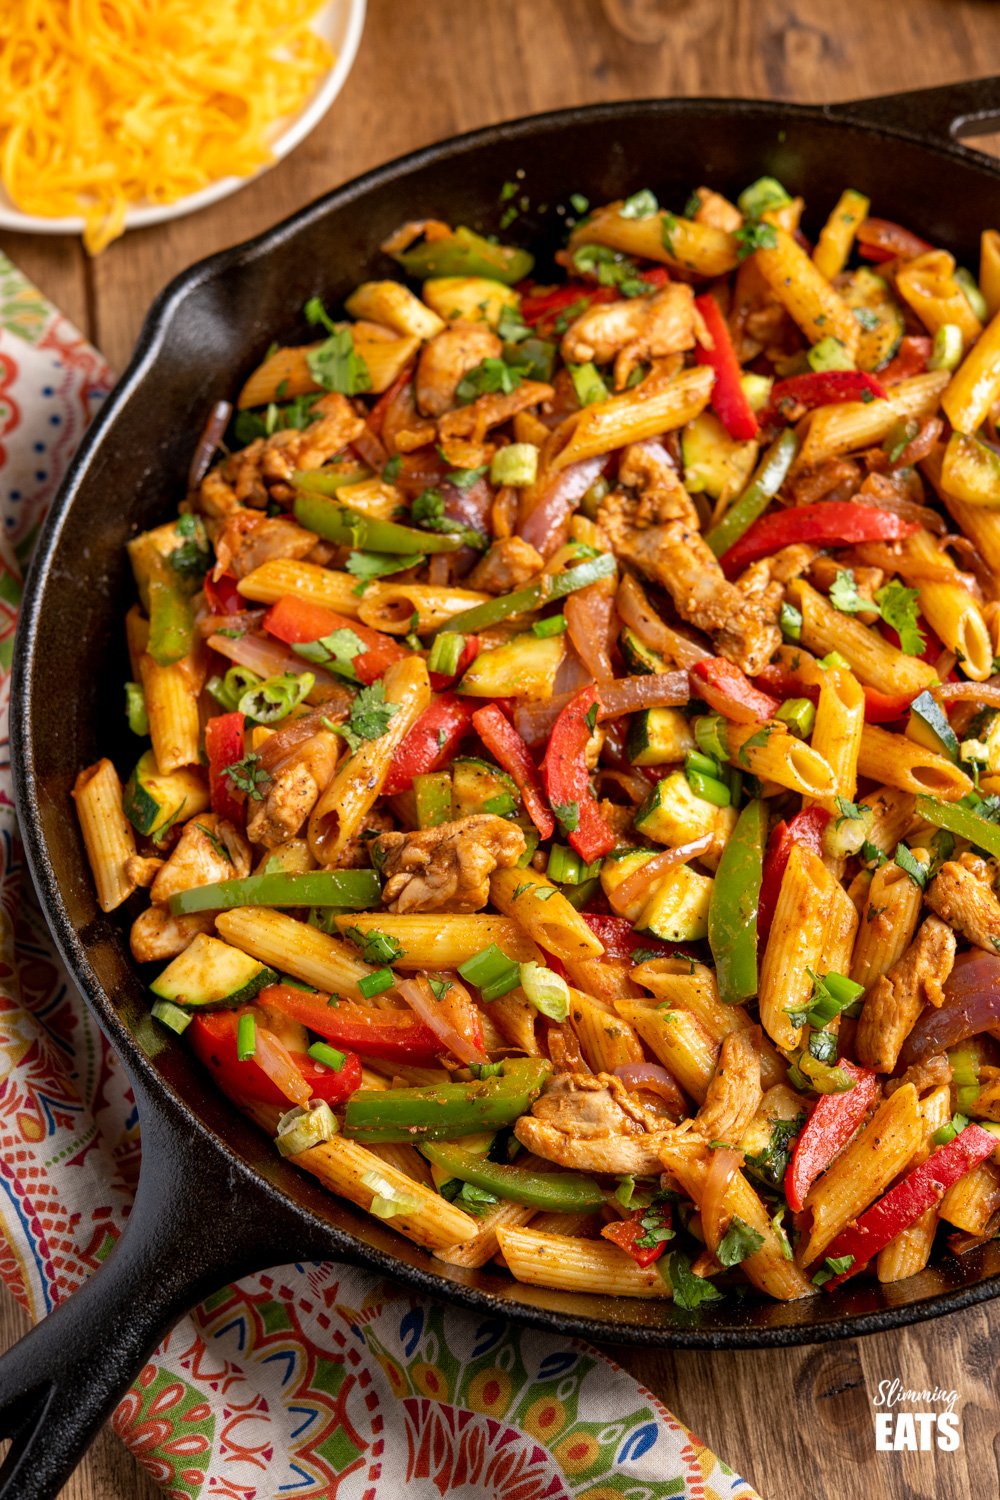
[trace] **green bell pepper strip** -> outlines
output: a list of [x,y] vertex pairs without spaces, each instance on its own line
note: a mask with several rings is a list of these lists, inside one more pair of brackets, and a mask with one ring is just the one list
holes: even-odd
[[188,591],[183,581],[163,559],[157,559],[149,576],[148,589],[150,624],[147,652],[159,666],[167,666],[190,654],[194,640],[194,620]]
[[320,470],[297,471],[293,473],[291,483],[296,490],[307,491],[327,496],[335,495],[342,487],[360,483],[372,477],[372,471],[366,466],[339,468],[324,468]]
[[430,1162],[448,1172],[451,1176],[502,1198],[544,1211],[575,1213],[586,1213],[602,1208],[606,1200],[605,1195],[593,1180],[576,1173],[539,1173],[523,1167],[495,1163],[453,1144],[426,1143],[419,1149]]
[[469,634],[496,624],[506,618],[536,610],[550,602],[613,574],[617,568],[613,554],[604,554],[558,574],[546,575],[522,589],[474,607],[450,618],[442,628],[461,633]]
[[170,896],[170,908],[173,915],[183,915],[204,910],[211,911],[247,906],[290,907],[333,907],[348,910],[368,910],[380,905],[381,897],[379,881],[375,871],[363,869],[298,873],[278,871],[194,887]]
[[510,1125],[530,1109],[552,1067],[546,1059],[520,1058],[504,1061],[502,1075],[470,1082],[385,1090],[358,1090],[347,1103],[343,1134],[366,1144],[413,1142],[415,1138],[448,1140]]
[[294,517],[304,527],[328,541],[382,553],[410,555],[414,554],[455,552],[466,544],[461,534],[424,531],[379,518],[367,516],[318,493],[300,491],[294,503]]
[[785,430],[767,450],[745,490],[732,504],[721,521],[706,534],[705,540],[716,557],[721,557],[749,528],[763,513],[780,488],[788,473],[799,447],[799,440],[793,428]]
[[1000,858],[1000,826],[979,815],[973,808],[955,803],[946,803],[925,795],[919,795],[916,799],[916,813],[935,826],[948,831],[983,849],[996,858]]
[[719,996],[724,1004],[738,1004],[756,995],[758,988],[757,953],[757,918],[767,832],[767,814],[763,801],[757,799],[747,802],[723,851],[714,881],[708,916],[708,938],[716,965]]
[[459,226],[450,235],[423,242],[411,248],[395,254],[394,258],[408,275],[420,279],[450,276],[483,277],[511,285],[529,276],[534,264],[534,258],[527,250],[493,243],[465,227]]

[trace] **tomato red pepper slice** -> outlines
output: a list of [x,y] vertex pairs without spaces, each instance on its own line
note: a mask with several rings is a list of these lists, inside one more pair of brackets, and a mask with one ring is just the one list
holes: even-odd
[[590,684],[579,692],[561,711],[555,723],[541,767],[542,782],[556,819],[565,830],[570,844],[587,864],[611,852],[617,841],[616,835],[601,815],[591,789],[584,753],[592,731],[587,719],[592,709],[595,720],[600,701],[595,684]]
[[880,1094],[877,1074],[842,1058],[838,1065],[854,1082],[854,1087],[847,1092],[820,1096],[796,1143],[784,1180],[784,1188],[789,1207],[795,1212],[800,1212],[813,1183],[850,1139]]
[[[185,1033],[197,1057],[212,1074],[222,1091],[237,1103],[260,1103],[289,1108],[289,1102],[264,1071],[252,1058],[240,1061],[237,1054],[237,1017],[231,1010],[194,1015]],[[331,1104],[341,1103],[360,1087],[362,1080],[361,1065],[356,1055],[348,1053],[343,1067],[336,1072],[317,1063],[305,1053],[292,1052],[290,1056],[311,1089],[312,1095]]]
[[924,336],[912,336],[908,335],[903,337],[899,349],[893,359],[879,370],[879,378],[885,386],[889,387],[925,371],[933,346],[931,338]]
[[638,935],[626,917],[597,913],[581,913],[585,922],[604,947],[604,956],[609,959],[634,961],[634,955],[637,950],[654,953],[658,957],[670,957],[678,954],[688,956],[686,949],[654,938]]
[[501,765],[512,777],[521,793],[526,811],[543,839],[550,838],[555,830],[555,819],[546,802],[540,774],[528,747],[516,729],[493,703],[474,711],[472,722],[483,743]]
[[354,1001],[342,1000],[331,1006],[329,995],[309,993],[284,984],[265,988],[258,997],[260,1003],[297,1021],[343,1050],[360,1053],[394,1062],[409,1062],[419,1066],[429,1066],[436,1063],[445,1049],[436,1035],[410,1011],[370,1010]]
[[739,667],[723,658],[713,657],[700,660],[689,671],[692,695],[703,699],[714,709],[732,721],[739,723],[763,722],[773,718],[780,706],[779,701],[757,688]]
[[636,1242],[649,1236],[641,1221],[647,1210],[638,1209],[633,1211],[628,1218],[607,1224],[601,1229],[601,1235],[629,1255],[639,1267],[644,1269],[658,1260],[667,1247],[667,1240],[660,1240],[652,1246],[641,1246]]
[[947,1190],[993,1153],[997,1146],[997,1138],[977,1124],[971,1122],[949,1142],[936,1150],[836,1237],[824,1252],[829,1260],[853,1255],[853,1263],[847,1270],[825,1283],[828,1292],[864,1268],[879,1251],[928,1209],[939,1203]]
[[810,410],[820,406],[878,398],[886,398],[888,394],[882,382],[871,373],[855,371],[829,371],[799,375],[777,382],[772,389],[768,406],[759,416],[762,425],[785,419],[787,412],[792,411],[797,416],[800,409]]
[[919,529],[915,524],[904,520],[894,513],[849,502],[830,501],[790,507],[782,511],[763,515],[723,555],[720,562],[728,578],[736,576],[752,563],[793,543],[812,542],[824,545],[844,545],[867,541],[900,539]]
[[742,371],[724,318],[718,303],[709,292],[695,298],[695,306],[700,314],[713,345],[710,349],[697,342],[694,352],[697,363],[713,368],[716,376],[710,399],[712,407],[730,436],[739,441],[750,440],[758,434],[759,424],[740,383]]
[[394,795],[410,790],[415,776],[438,770],[452,758],[461,740],[468,732],[472,723],[472,711],[466,700],[447,692],[434,698],[402,741],[394,758],[384,785],[385,795]]
[[203,586],[206,601],[212,613],[218,615],[234,615],[248,608],[248,601],[238,592],[237,581],[233,575],[226,573],[221,574],[218,578],[214,577],[214,570],[210,569],[206,574]]
[[857,227],[856,236],[860,253],[873,260],[883,261],[899,257],[910,259],[931,251],[934,247],[928,242],[894,221],[878,218],[867,218]]
[[245,754],[244,743],[245,715],[235,711],[208,719],[205,729],[205,748],[209,763],[208,767],[211,805],[213,812],[242,828],[244,822],[245,794],[234,787],[224,772],[226,768],[242,760]]
[[363,643],[365,650],[353,658],[353,667],[359,681],[367,685],[382,677],[390,665],[408,654],[393,638],[352,619],[317,604],[286,595],[276,602],[268,611],[263,620],[264,629],[286,644],[291,645],[315,641],[340,629],[349,629]]
[[768,936],[785,871],[793,846],[798,843],[818,856],[822,851],[822,835],[831,816],[825,809],[814,807],[800,811],[791,820],[779,822],[772,831],[766,851],[758,906],[758,933],[761,952]]
[[[522,289],[520,309],[522,320],[532,326],[539,335],[547,336],[557,331],[554,326],[559,316],[572,307],[575,318],[592,306],[623,300],[621,292],[614,288],[578,281],[574,281],[540,292],[527,285]],[[653,289],[661,289],[670,280],[667,268],[658,266],[639,272],[639,277]]]

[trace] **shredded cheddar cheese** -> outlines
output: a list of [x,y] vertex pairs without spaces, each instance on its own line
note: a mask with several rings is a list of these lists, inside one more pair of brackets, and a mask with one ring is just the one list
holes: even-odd
[[47,217],[84,215],[86,249],[95,256],[122,232],[129,204],[173,202],[229,175],[248,176],[270,161],[275,124],[302,108],[333,59],[327,43],[309,28],[321,0],[49,0],[13,0],[0,34],[0,178],[12,202],[24,212]]

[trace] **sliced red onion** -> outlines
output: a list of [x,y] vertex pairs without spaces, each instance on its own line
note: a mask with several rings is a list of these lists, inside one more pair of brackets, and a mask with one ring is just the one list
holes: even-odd
[[265,678],[286,673],[296,675],[308,670],[315,676],[315,686],[309,697],[318,701],[340,701],[347,705],[352,697],[339,682],[322,667],[306,662],[287,647],[270,637],[250,633],[236,638],[219,635],[209,637],[207,644],[224,657],[243,666]]
[[1000,679],[992,679],[985,682],[967,682],[943,683],[932,688],[933,695],[942,701],[970,700],[1000,708]]
[[469,992],[457,979],[453,979],[440,999],[434,995],[426,978],[408,978],[397,982],[398,992],[417,1015],[438,1037],[447,1049],[464,1063],[486,1063],[489,1059],[482,1046],[482,1030],[478,1012]]
[[899,1056],[899,1067],[904,1068],[1000,1024],[1000,957],[975,950],[960,956],[944,988],[944,1001],[940,1008],[926,1007],[907,1037]]
[[601,455],[571,464],[543,481],[542,488],[532,509],[518,529],[520,535],[546,557],[551,555],[561,543],[567,521],[586,492],[601,474],[607,462],[607,455]]
[[714,1254],[728,1226],[725,1204],[725,1200],[730,1184],[743,1163],[743,1151],[728,1147],[719,1147],[710,1153],[712,1158],[706,1180],[701,1206],[701,1221],[707,1247]]
[[679,1115],[686,1113],[686,1102],[682,1091],[676,1081],[666,1068],[658,1064],[644,1062],[619,1065],[614,1069],[615,1074],[630,1091],[645,1090],[655,1093],[665,1101],[669,1107]]
[[188,489],[195,489],[206,475],[222,439],[232,414],[232,404],[226,401],[219,401],[213,407],[193,453],[188,471]]

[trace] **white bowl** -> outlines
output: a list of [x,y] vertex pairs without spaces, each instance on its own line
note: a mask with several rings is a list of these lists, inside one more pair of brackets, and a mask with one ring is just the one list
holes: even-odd
[[[188,214],[211,204],[244,187],[293,150],[311,131],[325,114],[343,87],[355,59],[364,25],[367,0],[328,0],[313,20],[313,29],[329,43],[335,55],[334,65],[318,86],[314,95],[300,112],[278,127],[272,142],[273,160],[251,176],[222,178],[199,191],[166,204],[137,204],[126,209],[125,229],[146,227]],[[80,234],[85,227],[83,216],[45,217],[24,213],[14,206],[0,184],[0,227],[16,231],[49,234]]]

